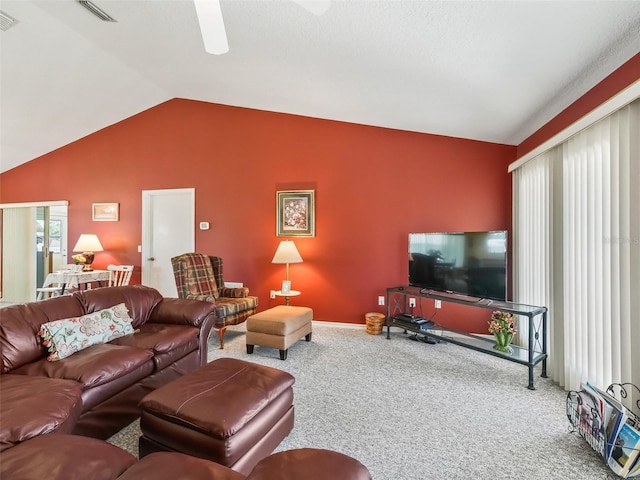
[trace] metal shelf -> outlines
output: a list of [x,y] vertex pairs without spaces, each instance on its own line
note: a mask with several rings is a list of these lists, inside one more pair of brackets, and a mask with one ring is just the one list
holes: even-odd
[[[533,368],[539,363],[543,363],[541,377],[546,378],[546,361],[548,356],[546,348],[547,324],[547,308],[543,307],[503,301],[498,301],[424,289],[412,286],[399,286],[387,288],[387,339],[390,339],[390,327],[395,326],[437,340],[457,345],[523,365],[528,366],[528,388],[534,390]],[[495,342],[491,339],[469,333],[452,330],[438,325],[430,329],[425,329],[406,321],[399,321],[394,318],[397,314],[406,312],[409,297],[431,298],[444,302],[460,304],[479,308],[503,311],[528,318],[528,348],[512,345],[513,353],[504,353],[492,348]]]

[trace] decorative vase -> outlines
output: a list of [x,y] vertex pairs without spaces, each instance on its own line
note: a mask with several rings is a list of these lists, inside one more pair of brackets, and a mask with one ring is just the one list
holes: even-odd
[[510,345],[513,338],[513,334],[509,332],[494,332],[494,336],[497,343],[492,347],[501,352],[512,354],[513,350]]

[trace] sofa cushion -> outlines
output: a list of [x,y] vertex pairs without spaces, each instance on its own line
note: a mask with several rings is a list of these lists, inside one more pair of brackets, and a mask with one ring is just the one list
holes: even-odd
[[[0,378],[0,451],[4,450],[31,438],[48,433],[70,433],[74,426],[81,412],[82,406],[81,396],[82,388],[76,381],[10,374],[2,374]],[[5,455],[0,463],[5,461]]]
[[85,308],[85,313],[90,313],[101,310],[120,303],[125,303],[128,309],[134,330],[147,322],[153,310],[163,299],[162,295],[155,289],[141,285],[129,285],[131,286],[111,287],[107,287],[81,291],[74,294],[78,300]]
[[38,437],[23,443],[3,453],[2,460],[0,464],[0,479],[27,480],[44,479],[51,480],[114,480],[136,462],[135,456],[111,444],[97,439],[73,435],[56,434]]
[[114,339],[133,333],[133,329],[127,308],[123,302],[112,307],[78,317],[68,318],[42,324],[39,334],[43,340],[43,345],[48,348],[50,353],[46,360],[53,361],[65,358],[79,351],[99,343],[106,343]]
[[177,325],[148,323],[141,326],[139,330],[133,335],[125,336],[114,340],[110,343],[117,345],[123,345],[145,349],[152,351],[155,354],[153,358],[156,365],[156,370],[160,370],[185,356],[189,353],[198,349],[199,343],[199,329],[184,325]]
[[122,475],[118,480],[138,480],[143,479],[166,480],[244,480],[245,476],[227,467],[205,459],[198,458],[181,453],[167,452],[160,452],[147,455]]
[[78,299],[71,296],[62,296],[38,302],[9,306],[2,309],[2,322],[0,322],[0,349],[2,356],[2,373],[8,372],[16,368],[44,357],[47,353],[38,334],[41,324],[55,320],[84,315],[86,312]]
[[57,362],[51,362],[42,359],[14,370],[18,374],[75,380],[81,384],[84,390],[111,382],[137,369],[141,366],[150,361],[153,356],[152,352],[144,349],[110,344],[97,344]]

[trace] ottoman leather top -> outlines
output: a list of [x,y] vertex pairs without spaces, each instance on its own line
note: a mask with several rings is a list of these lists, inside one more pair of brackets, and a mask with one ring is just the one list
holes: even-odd
[[124,473],[118,480],[139,480],[143,479],[166,480],[186,479],[191,480],[245,480],[245,476],[231,469],[219,464],[205,459],[193,457],[182,453],[166,452],[148,454]]
[[291,388],[295,381],[294,377],[288,373],[277,369],[232,358],[220,358],[176,380],[157,389],[144,397],[140,404],[143,410],[158,417],[202,431],[214,438],[225,439],[234,435],[276,398]]
[[250,331],[285,336],[296,331],[303,326],[310,323],[313,318],[313,313],[312,309],[308,307],[290,306],[280,305],[258,313],[253,315],[247,319],[247,330]]
[[265,458],[259,462],[248,476],[246,480],[280,480],[284,478],[288,480],[305,480],[309,479],[318,480],[371,480],[371,476],[367,468],[357,460],[341,453],[329,450],[309,448],[303,448],[279,452]]

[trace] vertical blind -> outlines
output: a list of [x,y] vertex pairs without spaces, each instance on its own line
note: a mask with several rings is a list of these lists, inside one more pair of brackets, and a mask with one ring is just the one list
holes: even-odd
[[2,243],[2,275],[3,279],[1,297],[5,302],[18,303],[27,302],[35,300],[36,270],[36,207],[29,208],[3,208],[0,212],[3,216]]
[[640,101],[635,101],[572,137],[564,143],[526,163],[513,172],[514,255],[514,300],[549,306],[549,372],[552,378],[567,389],[577,389],[585,379],[605,388],[610,383],[632,382],[640,384],[640,253]]

